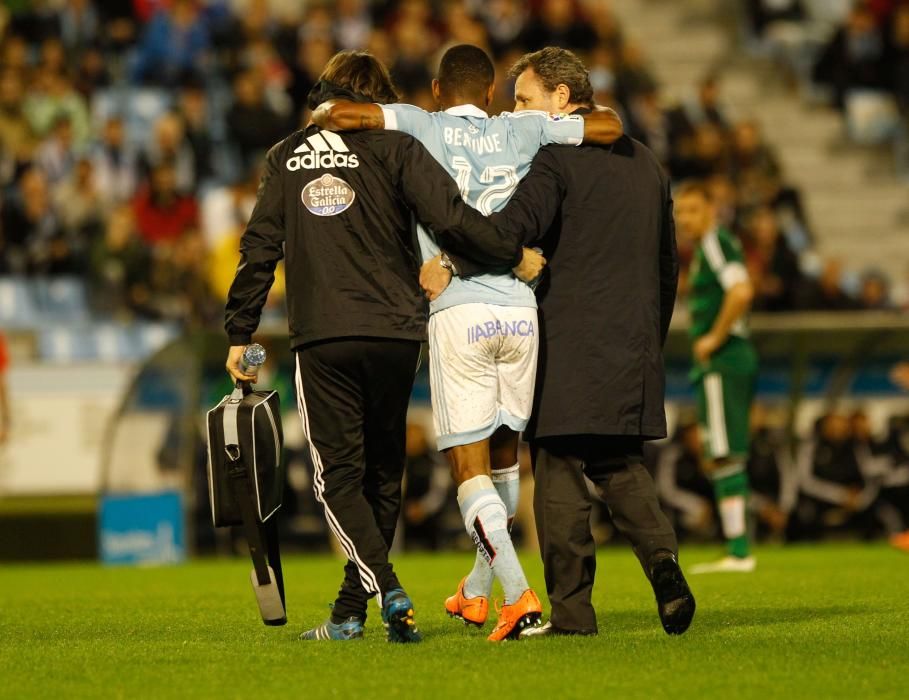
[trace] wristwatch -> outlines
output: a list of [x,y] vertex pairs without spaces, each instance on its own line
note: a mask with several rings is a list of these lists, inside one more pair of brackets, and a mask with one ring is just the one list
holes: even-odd
[[441,267],[450,271],[454,275],[458,275],[457,270],[453,262],[445,252],[442,252],[440,258],[440,263]]

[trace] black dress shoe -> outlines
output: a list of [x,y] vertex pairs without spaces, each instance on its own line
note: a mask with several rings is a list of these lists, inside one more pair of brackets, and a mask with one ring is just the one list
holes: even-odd
[[694,616],[696,607],[695,599],[685,579],[674,554],[668,551],[662,551],[654,555],[650,562],[650,578],[657,602],[660,620],[666,633],[672,635],[682,634],[688,629]]
[[561,636],[595,636],[599,633],[595,630],[569,630],[553,626],[550,620],[544,624],[536,627],[529,627],[522,631],[519,635],[521,639],[534,637]]

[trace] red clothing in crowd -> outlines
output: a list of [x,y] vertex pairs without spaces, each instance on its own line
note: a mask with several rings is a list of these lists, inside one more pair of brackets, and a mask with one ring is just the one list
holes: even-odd
[[141,237],[150,244],[173,241],[181,237],[186,230],[197,226],[198,214],[198,208],[195,199],[189,196],[177,195],[169,205],[165,206],[153,200],[149,188],[145,187],[136,197],[133,204],[136,220],[137,228]]
[[4,374],[7,370],[9,366],[9,357],[6,339],[4,335],[0,332],[0,375]]

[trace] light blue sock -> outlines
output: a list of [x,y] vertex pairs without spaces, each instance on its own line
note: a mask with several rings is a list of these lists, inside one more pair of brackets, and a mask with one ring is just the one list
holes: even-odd
[[[520,489],[520,464],[516,464],[511,467],[500,470],[492,470],[492,481],[495,488],[505,505],[507,514],[508,528],[510,533],[519,501]],[[464,587],[464,595],[469,598],[480,596],[489,597],[491,593],[494,575],[484,556],[478,551],[475,558],[474,566],[467,578]]]
[[504,591],[506,604],[514,604],[529,587],[513,546],[508,529],[508,518],[505,504],[496,490],[490,477],[482,475],[470,479],[461,484],[458,490],[458,502],[468,532],[472,537],[477,546],[478,552],[487,562],[502,585]]

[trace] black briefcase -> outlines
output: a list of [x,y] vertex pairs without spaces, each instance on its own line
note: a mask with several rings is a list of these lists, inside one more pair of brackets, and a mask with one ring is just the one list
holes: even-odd
[[254,567],[251,573],[251,580],[263,620],[266,625],[281,625],[287,622],[282,571],[275,514],[280,509],[284,484],[284,470],[282,460],[283,433],[280,415],[279,395],[274,391],[252,391],[248,384],[238,383],[234,391],[207,413],[207,425],[209,500],[215,527],[243,525]]
[[[243,525],[241,509],[234,495],[234,490],[229,473],[230,464],[238,459],[228,452],[228,447],[236,446],[252,485],[257,519],[265,523],[281,506],[284,482],[284,472],[281,459],[283,440],[279,395],[274,391],[252,391],[240,386],[208,412],[209,482],[209,497],[214,527]],[[225,437],[225,424],[231,435]]]

